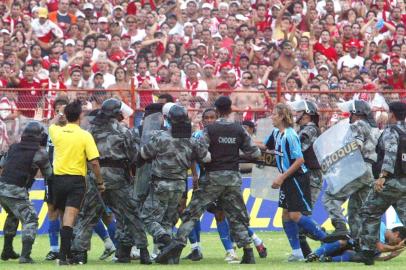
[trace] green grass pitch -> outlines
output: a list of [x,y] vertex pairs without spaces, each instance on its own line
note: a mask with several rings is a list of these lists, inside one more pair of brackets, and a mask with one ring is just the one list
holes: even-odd
[[[143,266],[139,265],[139,261],[134,261],[130,264],[126,265],[113,263],[109,260],[103,262],[97,259],[103,251],[103,244],[95,234],[92,240],[92,249],[89,253],[89,262],[85,265],[60,267],[71,269],[95,269],[99,270],[128,269],[149,269],[153,270],[157,269],[204,270],[247,269],[265,269],[269,270],[280,269],[298,270],[339,269],[349,270],[354,269],[386,269],[391,270],[406,269],[406,252],[393,260],[388,262],[376,262],[374,266],[368,267],[361,264],[349,263],[306,263],[302,262],[294,263],[288,263],[286,260],[290,250],[288,242],[285,236],[282,232],[259,232],[258,234],[264,241],[268,249],[268,258],[264,259],[260,259],[255,251],[257,265],[229,265],[224,260],[225,253],[217,233],[202,233],[202,244],[204,259],[199,262],[181,261],[180,265],[172,265],[166,266],[154,264],[149,266]],[[47,235],[42,235],[37,238],[33,248],[33,252],[32,256],[36,263],[32,265],[19,265],[17,261],[0,261],[0,270],[27,269],[35,269],[44,270],[57,268],[55,262],[47,262],[43,260],[49,249],[49,243]],[[20,253],[21,247],[21,239],[18,235],[14,241],[15,250]],[[182,256],[186,256],[191,249],[188,245],[184,250]],[[319,244],[313,241],[311,244],[312,248],[316,248]],[[0,237],[0,246],[3,247],[3,237]],[[242,257],[242,250],[238,250],[239,257]]]

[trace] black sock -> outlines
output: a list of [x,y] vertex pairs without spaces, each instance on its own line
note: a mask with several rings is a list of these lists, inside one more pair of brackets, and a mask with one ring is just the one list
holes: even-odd
[[71,227],[65,226],[64,225],[60,231],[61,242],[60,247],[60,255],[59,253],[60,260],[66,260],[66,259],[71,257],[71,244],[73,233],[73,228]]
[[299,234],[300,247],[302,251],[304,257],[307,257],[312,251],[308,243],[305,235],[301,234]]

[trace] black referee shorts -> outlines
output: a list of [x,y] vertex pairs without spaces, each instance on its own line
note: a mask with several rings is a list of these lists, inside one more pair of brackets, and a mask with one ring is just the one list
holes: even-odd
[[306,174],[292,176],[286,179],[283,183],[280,189],[279,198],[279,207],[286,209],[290,212],[307,212],[312,210],[311,200],[310,183],[310,179],[307,172]]
[[82,203],[86,190],[86,186],[85,177],[81,176],[73,175],[54,175],[52,183],[52,202],[56,209],[64,210],[66,206],[67,207],[73,207],[79,209]]

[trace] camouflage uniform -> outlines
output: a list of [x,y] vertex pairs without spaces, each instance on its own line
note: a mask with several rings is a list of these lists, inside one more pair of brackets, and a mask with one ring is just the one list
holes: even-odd
[[[20,187],[16,185],[7,183],[7,179],[2,178],[0,181],[0,204],[8,214],[4,227],[4,234],[6,235],[15,236],[18,225],[18,220],[20,220],[23,226],[22,235],[22,240],[34,241],[38,227],[38,218],[34,206],[29,200],[28,189],[30,184],[26,187]],[[26,179],[29,184],[35,175],[39,168],[46,179],[52,175],[52,169],[49,161],[47,152],[40,148],[35,154],[33,160],[32,170],[30,173],[30,179]],[[7,156],[4,156],[0,162],[0,167],[2,167],[6,164]]]
[[[135,181],[134,186],[134,197],[137,202],[139,206],[139,209],[142,209],[143,204],[145,201],[148,195],[150,186],[151,178],[151,171],[152,165],[150,161],[147,161],[137,166]],[[141,137],[143,129],[143,126],[140,126],[137,130],[138,134],[139,132],[139,137]],[[150,134],[152,135],[157,133],[159,131],[157,130],[152,130]]]
[[[181,216],[182,223],[178,230],[177,235],[178,240],[186,245],[187,237],[193,228],[195,223],[202,215],[209,205],[217,200],[222,207],[230,224],[230,231],[233,239],[239,247],[243,247],[251,243],[252,241],[248,234],[249,221],[249,217],[241,192],[242,180],[239,171],[223,170],[221,171],[214,171],[206,172],[205,179],[205,184],[195,191],[191,201]],[[240,148],[245,154],[255,158],[260,156],[260,150],[253,142],[248,133],[244,130],[244,134]],[[222,118],[217,120],[220,123],[226,125],[230,123],[227,119]],[[205,129],[204,139],[210,145],[210,137]]]
[[[309,123],[301,127],[298,133],[301,143],[302,152],[304,152],[313,146],[314,141],[316,140],[319,135],[319,132],[317,127],[313,122],[309,122]],[[309,175],[311,192],[311,202],[313,206],[314,206],[320,193],[322,186],[323,182],[321,169],[309,169],[308,171]]]
[[147,197],[149,192],[149,188],[151,180],[151,172],[152,164],[149,162],[145,162],[145,163],[139,166],[137,166],[133,195],[134,193],[134,198],[139,206],[139,209],[141,209]]
[[207,145],[193,138],[173,138],[170,131],[158,131],[145,146],[141,148],[142,157],[146,159],[152,159],[150,191],[144,203],[142,210],[142,218],[148,232],[153,236],[155,241],[166,235],[171,235],[172,228],[176,223],[178,219],[178,206],[186,187],[187,171],[191,166],[193,160],[203,161],[209,155]]
[[349,198],[348,207],[348,223],[350,227],[351,234],[353,238],[358,239],[361,227],[361,219],[359,210],[365,202],[367,197],[371,190],[371,185],[373,184],[374,178],[372,172],[372,162],[376,161],[377,157],[375,150],[377,142],[377,139],[370,124],[364,120],[359,120],[350,125],[353,137],[359,146],[363,157],[366,162],[367,170],[365,174],[345,186],[337,193],[333,195],[328,192],[325,193],[324,198],[324,204],[333,222],[344,222],[345,220],[341,206]]
[[[361,245],[361,250],[375,250],[377,242],[379,238],[379,228],[380,230],[381,217],[390,206],[394,204],[401,203],[399,206],[405,206],[406,196],[406,177],[398,178],[392,176],[386,178],[383,190],[384,191],[371,193],[361,210],[362,228],[360,235]],[[382,138],[379,142],[385,151],[382,168],[381,171],[384,171],[390,174],[394,173],[397,156],[399,135],[398,132],[389,127],[384,130]],[[398,123],[397,126],[404,132],[406,132],[406,127],[404,123]],[[404,216],[401,212],[400,217],[402,223],[406,221]],[[403,212],[405,211],[403,207]]]
[[110,208],[114,214],[117,222],[116,238],[120,245],[127,246],[131,246],[135,243],[138,248],[144,248],[148,245],[143,225],[139,217],[136,201],[132,197],[132,187],[130,183],[129,166],[124,166],[135,163],[138,153],[138,147],[136,137],[132,131],[120,124],[118,120],[112,118],[101,124],[92,124],[89,131],[93,136],[97,145],[100,155],[101,174],[104,180],[106,189],[100,197],[97,190],[94,185],[94,177],[93,173],[89,175],[89,187],[85,201],[82,207],[80,216],[75,226],[75,238],[72,243],[72,250],[79,251],[84,251],[88,250],[93,228],[97,223],[104,209],[100,198],[102,198],[106,206]]

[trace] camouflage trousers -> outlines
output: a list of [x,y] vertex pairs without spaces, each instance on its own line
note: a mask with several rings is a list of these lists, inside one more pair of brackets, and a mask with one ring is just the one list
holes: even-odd
[[136,180],[134,184],[134,198],[137,202],[139,206],[140,210],[141,209],[143,204],[147,197],[149,192],[149,188],[151,180],[151,163],[146,163],[141,166],[137,167],[136,174]]
[[[101,196],[106,206],[109,207],[115,216],[117,224],[117,228],[115,237],[120,244],[127,246],[135,245],[139,248],[143,248],[147,247],[147,240],[143,225],[139,217],[136,201],[131,197],[131,187],[126,185],[118,189],[110,189],[105,191]],[[90,249],[90,242],[94,227],[95,227],[104,211],[100,197],[97,193],[98,191],[92,188],[88,190],[77,221],[74,228],[74,233],[75,237],[72,243],[72,250],[79,251],[85,251]]]
[[12,198],[0,196],[0,204],[7,213],[8,215],[4,227],[4,234],[6,235],[15,236],[17,229],[19,220],[22,224],[22,239],[23,241],[27,240],[34,241],[35,239],[38,227],[38,218],[36,212],[32,203],[27,199],[22,199]]
[[[381,192],[375,192],[371,193],[361,210],[362,228],[360,236],[361,246],[362,250],[375,250],[377,240],[378,242],[380,229],[381,217],[390,206],[400,203],[405,207],[406,195],[406,178],[400,179],[391,178],[386,180],[383,191]],[[406,221],[404,215],[403,217],[399,216],[402,222]]]
[[313,208],[318,198],[322,188],[323,182],[322,174],[321,170],[309,170],[310,189],[311,195],[311,201]]
[[186,187],[186,181],[162,180],[150,182],[150,191],[143,205],[141,216],[146,228],[147,232],[152,236],[155,241],[164,235],[171,235],[173,227],[176,223],[179,217],[178,208],[183,193]]
[[243,247],[251,243],[252,241],[248,234],[249,221],[249,217],[241,192],[240,186],[230,186],[208,185],[204,185],[194,192],[191,201],[181,216],[182,223],[178,230],[177,235],[178,240],[186,244],[187,238],[194,226],[195,222],[197,222],[210,204],[217,200],[222,207],[229,222],[231,235],[234,241],[237,243],[238,247]]
[[5,236],[9,236],[13,237],[16,236],[17,231],[19,222],[18,218],[11,212],[8,213],[5,221],[4,224],[3,232]]
[[343,187],[339,192],[335,194],[331,194],[327,191],[325,192],[323,200],[324,205],[328,213],[330,218],[334,221],[335,220],[345,222],[345,218],[343,214],[342,206],[348,198],[348,223],[350,228],[351,236],[355,239],[359,238],[360,231],[362,223],[359,209],[360,210],[366,200],[368,195],[372,190],[372,185],[374,180],[372,174],[372,170],[370,166],[368,166],[368,171],[362,176]]

